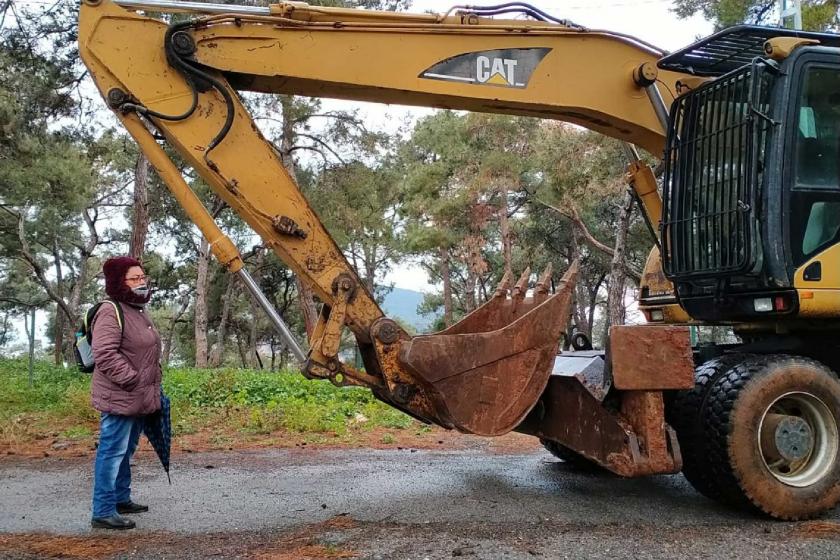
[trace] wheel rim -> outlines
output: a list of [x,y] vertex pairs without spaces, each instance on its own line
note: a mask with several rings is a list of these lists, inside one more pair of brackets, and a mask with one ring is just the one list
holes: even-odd
[[758,445],[765,465],[771,474],[782,483],[796,487],[807,487],[821,480],[833,467],[840,447],[837,423],[830,409],[819,397],[807,392],[791,392],[778,397],[763,413],[758,432]]

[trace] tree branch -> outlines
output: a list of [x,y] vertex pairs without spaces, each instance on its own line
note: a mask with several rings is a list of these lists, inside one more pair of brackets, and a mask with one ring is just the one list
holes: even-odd
[[342,164],[346,164],[343,158],[330,146],[325,142],[316,136],[303,133],[298,133],[297,136],[310,139],[312,141],[324,147],[328,151]]
[[[612,258],[615,254],[614,249],[596,239],[589,230],[573,203],[568,204],[569,210],[563,210],[538,198],[533,195],[533,200],[554,211],[570,220],[577,228],[591,246]],[[622,265],[626,274],[634,280],[637,284],[641,282],[641,272],[633,269],[627,262]]]
[[44,270],[35,257],[31,252],[30,247],[26,239],[24,221],[22,215],[18,215],[18,238],[21,249],[21,255],[32,271],[35,275],[38,282],[45,291],[51,300],[55,302],[60,307],[71,324],[76,320],[68,305],[49,283]]

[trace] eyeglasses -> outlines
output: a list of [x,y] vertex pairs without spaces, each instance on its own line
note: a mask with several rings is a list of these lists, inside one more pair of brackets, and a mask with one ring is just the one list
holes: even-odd
[[148,277],[144,275],[137,275],[139,276],[126,277],[125,280],[129,282],[133,282],[144,281],[148,279]]

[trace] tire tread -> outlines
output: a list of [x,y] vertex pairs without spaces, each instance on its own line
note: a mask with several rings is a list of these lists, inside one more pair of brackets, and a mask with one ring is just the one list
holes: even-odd
[[822,370],[836,380],[836,375],[823,364],[815,360],[800,356],[779,354],[750,357],[721,376],[710,388],[702,419],[708,440],[708,474],[716,489],[716,493],[721,501],[733,507],[790,521],[813,518],[821,514],[817,510],[813,514],[793,515],[774,510],[769,504],[761,503],[744,488],[733,469],[729,449],[733,427],[731,423],[732,413],[742,390],[753,380],[767,374],[776,366],[783,362],[792,362],[809,366]]
[[714,478],[711,474],[707,450],[707,436],[703,427],[702,416],[710,387],[732,367],[747,358],[746,354],[728,354],[713,359],[698,366],[695,371],[695,385],[692,389],[678,392],[672,401],[668,416],[668,422],[676,431],[683,460],[683,474],[696,490],[706,497],[715,500],[719,499],[719,493]]

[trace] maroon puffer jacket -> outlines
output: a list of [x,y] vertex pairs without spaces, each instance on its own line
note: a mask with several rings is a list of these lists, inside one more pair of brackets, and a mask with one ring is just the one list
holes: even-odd
[[161,344],[160,337],[145,310],[125,303],[120,303],[124,317],[124,328],[121,332],[114,306],[105,302],[98,310],[94,318],[92,337],[92,343],[95,365],[92,381],[92,403],[94,408],[101,412],[130,416],[151,414],[160,408],[161,374],[160,360],[161,354]]

